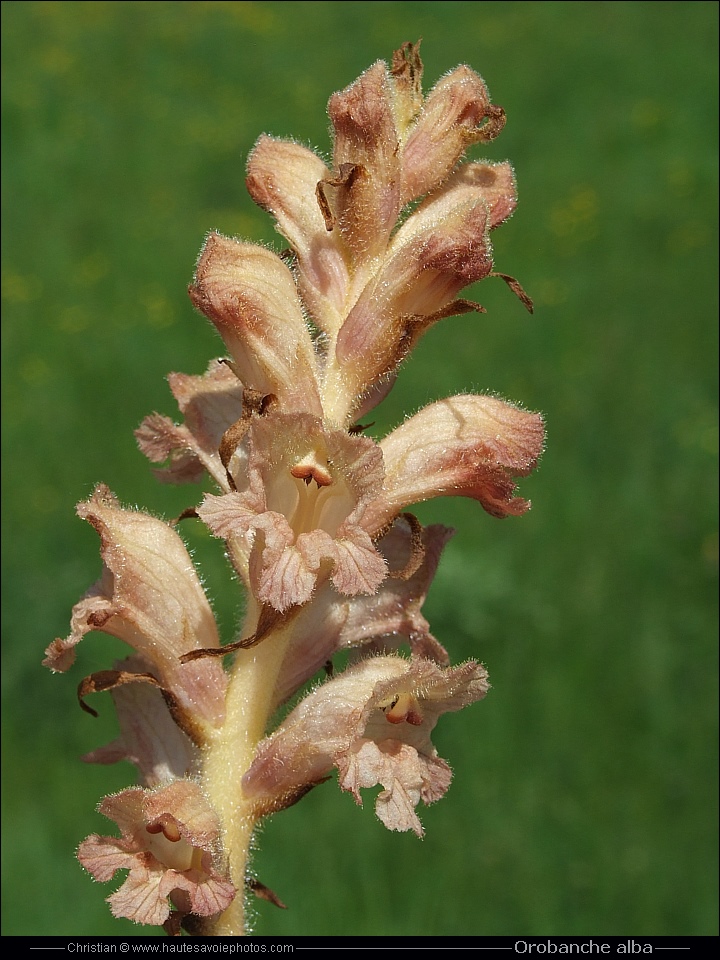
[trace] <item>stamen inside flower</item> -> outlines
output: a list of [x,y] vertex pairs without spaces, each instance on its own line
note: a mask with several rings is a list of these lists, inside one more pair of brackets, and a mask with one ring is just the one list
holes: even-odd
[[177,824],[170,822],[156,822],[146,825],[145,830],[149,836],[144,846],[160,863],[169,868],[181,872],[199,865],[199,860],[202,855],[202,850],[193,846],[181,837]]
[[269,509],[283,514],[288,520],[296,537],[317,530],[323,530],[331,536],[335,536],[338,527],[344,522],[354,505],[354,498],[344,479],[333,474],[331,462],[322,444],[313,448],[289,467],[288,472],[281,471],[274,481],[267,484],[267,504]]
[[327,470],[316,463],[304,461],[297,464],[290,470],[291,475],[297,479],[301,479],[308,485],[314,480],[318,487],[328,486],[332,484],[333,480]]
[[411,693],[403,693],[396,696],[389,705],[382,708],[387,721],[394,724],[405,722],[415,726],[420,726],[423,722],[423,716],[418,699]]

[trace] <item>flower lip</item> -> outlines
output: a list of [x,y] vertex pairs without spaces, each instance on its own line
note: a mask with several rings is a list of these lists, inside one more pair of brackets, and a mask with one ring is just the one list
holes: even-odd
[[119,890],[108,898],[114,915],[147,924],[161,925],[170,917],[170,897],[182,912],[212,917],[228,907],[235,895],[235,887],[218,867],[220,860],[220,826],[216,815],[197,783],[190,780],[176,780],[152,790],[131,788],[105,798],[99,808],[101,813],[117,822],[122,834],[121,838],[91,835],[79,847],[78,860],[99,881],[109,881],[118,870],[129,869],[129,875]]
[[272,411],[254,420],[248,432],[249,457],[246,489],[219,497],[208,495],[197,512],[214,534],[232,540],[245,555],[250,585],[256,598],[281,612],[308,601],[319,581],[329,575],[337,590],[348,595],[373,594],[386,575],[385,562],[361,524],[363,513],[382,484],[382,454],[377,444],[366,438],[327,428],[320,419],[303,413],[293,416]]
[[472,661],[446,670],[428,660],[384,655],[362,660],[347,669],[343,674],[325,682],[302,700],[274,733],[260,744],[254,762],[242,780],[244,793],[255,801],[259,810],[275,810],[284,797],[296,796],[298,791],[320,781],[334,767],[338,768],[340,786],[361,802],[360,789],[380,784],[384,787],[376,802],[376,813],[390,830],[411,830],[422,836],[422,827],[414,809],[421,799],[428,804],[442,797],[450,783],[450,767],[438,757],[429,737],[440,715],[483,698],[488,690],[487,674],[483,666]]

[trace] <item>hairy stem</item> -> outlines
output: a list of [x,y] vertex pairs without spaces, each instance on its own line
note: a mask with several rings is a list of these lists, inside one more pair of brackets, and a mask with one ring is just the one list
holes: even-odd
[[[226,698],[226,719],[222,729],[206,751],[203,768],[203,782],[205,791],[221,819],[224,835],[224,848],[228,856],[230,877],[237,890],[235,900],[225,911],[204,926],[203,933],[209,936],[240,936],[246,933],[245,901],[244,890],[252,838],[257,819],[252,803],[244,798],[240,780],[253,762],[257,745],[264,736],[274,705],[273,695],[277,679],[292,633],[292,624],[282,623],[256,646],[237,653]],[[257,623],[257,611],[249,611],[244,636],[251,636]]]

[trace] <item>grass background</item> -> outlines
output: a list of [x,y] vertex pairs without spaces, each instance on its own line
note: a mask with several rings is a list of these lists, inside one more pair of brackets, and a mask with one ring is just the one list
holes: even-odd
[[[532,319],[499,280],[470,291],[489,312],[446,320],[427,335],[376,418],[378,436],[429,400],[470,389],[498,393],[546,413],[550,442],[540,471],[521,485],[535,505],[529,516],[498,523],[469,501],[435,501],[417,512],[457,527],[425,608],[434,629],[456,661],[475,655],[487,664],[494,687],[487,700],[440,723],[435,742],[456,772],[447,798],[422,812],[427,838],[387,833],[374,818],[370,795],[362,811],[329,783],[266,825],[256,860],[257,875],[290,905],[286,912],[258,903],[256,934],[525,935],[717,934],[716,851],[717,299],[716,286],[716,4],[704,2],[7,2],[3,3],[3,471],[4,935],[116,935],[148,932],[112,918],[103,900],[113,887],[94,885],[73,858],[82,837],[110,825],[93,810],[102,795],[131,783],[131,767],[86,767],[78,756],[114,736],[111,702],[98,699],[96,722],[76,708],[74,683],[122,651],[99,633],[86,638],[71,676],[53,677],[39,666],[45,644],[67,633],[71,606],[100,573],[96,536],[72,511],[101,479],[125,502],[170,517],[198,498],[199,489],[158,486],[134,444],[132,429],[152,409],[176,415],[164,378],[170,369],[199,374],[224,349],[208,323],[194,313],[184,292],[205,233],[211,228],[257,241],[282,242],[244,190],[244,158],[262,130],[328,149],[326,98],[405,40],[422,37],[426,86],[461,61],[481,72],[510,121],[486,156],[514,161],[521,191],[518,213],[495,234],[496,268],[517,275],[537,303]],[[216,543],[190,530],[226,640],[232,639],[239,604]]]

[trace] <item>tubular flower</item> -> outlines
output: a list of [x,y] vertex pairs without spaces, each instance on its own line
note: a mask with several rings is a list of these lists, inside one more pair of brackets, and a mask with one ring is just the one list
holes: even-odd
[[[138,431],[141,447],[155,463],[167,458],[166,479],[194,479],[205,466],[226,496],[207,496],[198,513],[215,534],[231,540],[234,565],[259,601],[281,612],[307,601],[327,574],[341,594],[372,593],[384,579],[383,561],[372,543],[407,505],[439,495],[471,495],[497,517],[524,512],[529,504],[513,495],[512,477],[526,475],[536,463],[543,446],[542,418],[490,397],[458,397],[426,408],[370,451],[371,440],[343,434],[355,417],[366,412],[390,390],[399,364],[429,324],[477,305],[455,298],[462,288],[493,273],[489,233],[509,217],[516,205],[515,177],[509,163],[458,163],[469,143],[493,140],[504,124],[503,110],[491,105],[485,83],[467,66],[450,73],[424,98],[421,89],[422,66],[417,47],[406,43],[389,67],[380,61],[328,103],[335,138],[332,169],[306,147],[262,136],[249,158],[247,185],[254,200],[273,214],[295,257],[294,272],[269,250],[211,233],[205,243],[190,291],[191,300],[214,322],[231,354],[230,366],[242,384],[233,394],[227,371],[213,370],[201,380],[172,376],[171,386],[187,419],[182,428],[155,414]],[[271,401],[267,413],[236,405],[243,389]],[[417,208],[403,219],[408,204],[424,197]]]
[[420,528],[419,536],[413,537],[405,522],[398,521],[377,545],[388,566],[388,576],[373,595],[349,597],[340,595],[331,583],[325,583],[310,602],[296,612],[293,627],[294,642],[283,662],[276,684],[273,703],[277,706],[287,699],[340,651],[349,651],[354,655],[392,651],[407,643],[413,655],[430,659],[441,665],[448,665],[448,653],[432,634],[421,609],[439,562],[442,550],[454,531],[441,525]]
[[362,516],[374,491],[382,485],[382,453],[375,442],[340,431],[324,429],[322,421],[307,414],[292,416],[272,413],[255,419],[249,431],[249,452],[246,475],[236,478],[236,485],[246,484],[246,488],[220,497],[207,495],[198,513],[214,533],[226,538],[244,536],[251,588],[256,598],[280,611],[309,600],[323,564],[330,564],[333,584],[343,594],[373,593],[385,577],[385,564],[362,525]]
[[197,783],[187,780],[178,780],[155,790],[129,789],[105,798],[98,808],[100,812],[117,823],[122,835],[120,839],[93,835],[82,842],[78,851],[79,862],[99,881],[109,881],[118,870],[129,869],[129,874],[120,889],[108,898],[114,916],[129,918],[139,923],[162,925],[170,916],[169,898],[181,913],[209,917],[227,908],[235,896],[235,887],[221,871],[220,823]]
[[544,444],[544,426],[540,415],[524,411],[510,404],[492,397],[464,395],[431,404],[409,419],[381,442],[385,475],[381,492],[363,518],[367,528],[374,528],[389,520],[408,505],[440,496],[465,496],[477,500],[488,513],[499,518],[525,513],[531,505],[523,499],[514,496],[515,486],[512,477],[528,475],[536,466]]
[[[430,739],[439,717],[484,698],[489,688],[485,667],[473,660],[454,667],[421,609],[452,530],[439,524],[423,527],[408,507],[441,496],[468,496],[495,518],[523,515],[531,504],[517,494],[515,479],[531,474],[544,448],[543,417],[495,397],[463,394],[427,405],[378,441],[358,422],[393,389],[402,362],[431,324],[455,314],[484,309],[460,294],[471,283],[500,276],[530,311],[533,305],[516,280],[494,270],[491,235],[516,210],[516,180],[509,162],[462,161],[469,145],[493,141],[506,121],[478,74],[460,65],[423,95],[419,44],[406,43],[389,64],[378,62],[328,101],[333,141],[331,161],[294,141],[261,135],[248,159],[247,188],[257,204],[272,215],[290,249],[282,255],[240,239],[208,233],[188,292],[192,302],[215,326],[229,353],[199,376],[173,373],[167,378],[183,422],[153,412],[136,429],[138,444],[164,483],[212,481],[212,488],[172,524],[122,506],[102,484],[77,510],[100,534],[103,575],[73,609],[70,635],[49,645],[44,663],[58,673],[71,667],[79,640],[96,629],[128,642],[133,655],[80,681],[79,704],[95,692],[110,691],[120,721],[118,738],[83,757],[93,763],[133,762],[141,785],[104,798],[98,809],[119,825],[121,837],[91,836],[79,846],[79,861],[99,881],[129,869],[127,880],[109,899],[114,915],[207,936],[237,936],[246,932],[243,888],[282,906],[280,900],[247,870],[258,821],[289,806],[337,769],[339,786],[361,803],[363,790],[379,786],[375,812],[388,829],[424,834],[416,807],[441,799],[452,781],[450,768]],[[244,590],[245,617],[237,639],[222,645],[212,610],[175,524],[192,517],[221,539]],[[280,707],[290,701],[284,721],[274,721]]]
[[446,762],[438,757],[429,737],[441,713],[457,710],[485,696],[488,688],[486,670],[474,661],[445,670],[428,660],[406,660],[400,657],[382,656],[361,661],[307,695],[271,736],[259,745],[255,760],[243,780],[243,791],[262,809],[274,810],[324,778],[333,767],[338,767],[340,786],[361,803],[360,789],[382,784],[384,788],[376,800],[376,814],[389,830],[412,830],[421,837],[423,830],[414,809],[421,799],[428,805],[444,796],[452,775]]
[[88,501],[78,506],[78,514],[99,532],[104,565],[102,576],[73,609],[71,635],[64,640],[58,638],[47,648],[44,664],[53,670],[63,672],[71,666],[75,656],[75,647],[87,632],[97,630],[116,636],[134,648],[152,668],[151,672],[162,688],[171,693],[178,716],[200,740],[213,728],[222,725],[226,676],[217,662],[209,661],[185,665],[178,658],[190,648],[219,647],[216,624],[204,592],[182,540],[169,525],[146,514],[121,508],[107,487],[100,485]]
[[189,291],[191,299],[216,325],[233,357],[235,373],[243,383],[264,394],[277,396],[284,409],[302,409],[318,414],[321,410],[316,384],[316,360],[313,345],[291,271],[274,253],[256,245],[243,243],[212,233],[207,239],[198,263],[195,280]]

